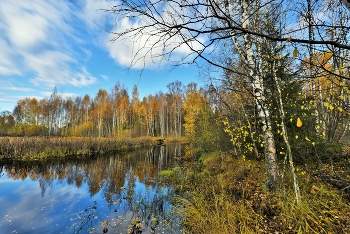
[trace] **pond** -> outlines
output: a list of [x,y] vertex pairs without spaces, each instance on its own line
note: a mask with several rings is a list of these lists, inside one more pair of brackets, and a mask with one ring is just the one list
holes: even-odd
[[171,214],[171,198],[173,191],[171,186],[162,184],[158,177],[158,173],[162,170],[168,169],[174,166],[179,166],[181,157],[183,153],[183,147],[179,144],[171,144],[164,146],[156,146],[149,150],[142,150],[122,155],[108,155],[85,159],[54,159],[46,161],[0,161],[0,233],[127,233],[139,231],[139,233],[180,233],[178,218]]

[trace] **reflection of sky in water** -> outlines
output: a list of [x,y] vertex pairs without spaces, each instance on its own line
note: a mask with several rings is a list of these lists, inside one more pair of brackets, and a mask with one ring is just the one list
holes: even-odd
[[2,177],[0,180],[0,202],[1,206],[0,215],[0,229],[2,233],[72,233],[72,230],[70,229],[71,223],[68,218],[73,213],[79,210],[92,200],[89,195],[86,189],[62,184],[54,184],[52,190],[47,192],[42,198],[42,196],[38,181],[32,181],[29,179],[22,181],[16,181]]
[[[167,219],[161,211],[168,212],[171,206],[167,198],[163,200],[170,191],[167,187],[158,186],[150,174],[143,176],[149,182],[139,181],[138,176],[134,174],[131,168],[122,163],[118,164],[115,158],[103,158],[107,160],[93,161],[85,164],[68,167],[68,177],[57,179],[57,170],[55,166],[46,167],[47,171],[51,170],[53,177],[46,180],[41,176],[33,179],[27,178],[23,180],[19,179],[15,180],[8,177],[7,171],[0,172],[0,233],[23,233],[27,234],[34,233],[103,233],[102,222],[106,220],[114,225],[108,225],[109,233],[125,233],[130,220],[138,216],[147,223],[155,216],[161,220]],[[69,176],[75,173],[84,176],[80,187],[70,181]],[[105,167],[105,171],[95,172],[87,165],[99,165],[99,167]],[[98,193],[91,193],[91,186],[98,186]],[[114,183],[115,178],[120,178],[123,184]],[[173,233],[159,228],[158,233]],[[156,161],[151,164],[142,163],[146,165],[158,165]],[[103,175],[94,182],[94,178],[98,175]],[[36,175],[45,175],[37,170]],[[58,169],[65,170],[63,164]],[[115,191],[114,187],[119,188]],[[138,160],[129,160],[134,162]]]
[[[138,209],[138,207],[151,202],[156,197],[167,193],[169,189],[161,189],[156,186],[146,186],[136,179],[132,194],[132,198],[128,197],[128,180],[125,181],[125,187],[122,192],[114,197],[115,201],[110,207],[104,199],[103,190],[91,197],[88,191],[88,187],[85,182],[79,189],[74,185],[69,185],[53,180],[51,188],[47,189],[43,197],[38,180],[33,181],[29,179],[21,180],[14,180],[4,177],[0,177],[0,227],[1,233],[73,233],[83,226],[81,233],[84,233],[89,230],[94,233],[102,233],[102,227],[101,223],[105,220],[121,223],[117,228],[112,228],[110,233],[114,233],[118,230],[124,234],[131,219],[141,214],[135,214],[129,211],[133,208]],[[84,224],[80,223],[87,221],[86,216],[93,211],[95,217],[91,219],[91,223]],[[129,207],[132,202],[135,207]],[[127,201],[128,199],[132,199],[131,203]],[[96,200],[96,210],[94,206]]]

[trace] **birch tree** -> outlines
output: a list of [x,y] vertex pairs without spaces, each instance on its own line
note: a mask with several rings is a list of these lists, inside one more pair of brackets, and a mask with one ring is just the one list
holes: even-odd
[[167,86],[169,93],[170,99],[168,103],[168,106],[170,106],[170,117],[173,128],[174,133],[176,137],[177,137],[181,136],[182,124],[182,122],[181,107],[183,103],[183,99],[182,95],[184,88],[184,86],[181,81],[176,81],[169,83]]
[[106,90],[100,89],[96,95],[94,101],[96,105],[96,113],[98,130],[98,137],[101,137],[103,134],[103,129],[105,122],[106,112],[108,101],[108,95]]

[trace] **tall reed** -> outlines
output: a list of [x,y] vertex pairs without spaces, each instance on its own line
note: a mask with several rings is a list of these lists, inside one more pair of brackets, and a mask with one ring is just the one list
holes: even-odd
[[126,138],[121,139],[115,138],[99,138],[77,137],[0,137],[0,157],[5,158],[11,158],[24,159],[29,158],[34,159],[38,159],[50,157],[75,156],[86,156],[97,155],[115,152],[124,152],[152,145],[153,143],[152,138],[144,138],[140,139]]

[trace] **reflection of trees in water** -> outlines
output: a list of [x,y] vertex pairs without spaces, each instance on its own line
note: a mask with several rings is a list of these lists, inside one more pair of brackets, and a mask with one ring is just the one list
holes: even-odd
[[[167,228],[166,221],[173,221],[173,215],[170,214],[171,204],[171,191],[169,188],[160,186],[157,182],[157,178],[159,171],[175,166],[179,166],[183,150],[182,145],[178,145],[156,146],[149,150],[138,151],[122,155],[109,155],[86,159],[75,158],[73,159],[55,159],[44,161],[0,161],[0,170],[10,178],[17,180],[23,180],[28,178],[39,183],[42,196],[53,190],[56,184],[67,184],[78,187],[86,186],[91,196],[92,196],[102,191],[111,213],[108,215],[109,219],[105,221],[104,226],[109,229],[108,234],[117,230],[123,230],[123,234],[130,223],[132,229],[140,231],[152,231],[152,229]],[[100,228],[97,232],[102,234],[103,230],[101,224],[103,222],[102,217],[98,208],[100,201],[96,201],[96,207],[95,203],[90,206],[82,207],[80,212],[74,212],[75,217],[71,217],[72,227],[75,231],[83,229],[87,232],[89,228]]]
[[[96,201],[90,206],[85,207],[82,211],[75,213],[71,219],[73,222],[72,227],[77,233],[80,231],[92,231],[98,233],[115,233],[122,230],[127,230],[127,233],[153,233],[157,230],[167,233],[167,231],[178,229],[178,223],[171,212],[171,202],[172,192],[170,188],[164,187],[160,187],[156,185],[148,186],[141,184],[138,178],[132,170],[131,168],[127,173],[125,179],[124,187],[120,189],[120,193],[115,193],[110,196],[110,207],[111,212],[106,220],[96,220],[96,217],[99,217],[98,201]],[[178,233],[173,231],[170,233]]]
[[44,196],[48,188],[52,188],[52,182],[56,179],[58,184],[66,183],[70,185],[74,184],[79,188],[86,182],[91,196],[95,195],[102,189],[107,202],[112,205],[112,194],[119,194],[126,180],[125,176],[129,171],[133,174],[130,177],[129,184],[132,185],[132,178],[136,177],[147,186],[156,186],[156,177],[159,171],[166,169],[172,166],[177,166],[182,155],[183,151],[181,144],[170,144],[166,146],[156,146],[149,150],[143,150],[130,153],[123,155],[109,155],[87,159],[72,158],[68,159],[55,159],[44,161],[20,161],[12,160],[0,161],[0,168],[10,178],[17,180],[22,180],[29,178],[34,181],[38,181],[42,190],[42,195]]
[[110,208],[112,212],[106,220],[98,220],[99,215],[98,201],[94,201],[92,205],[86,207],[80,211],[75,213],[70,219],[72,222],[72,229],[74,229],[74,233],[88,232],[93,233],[118,233],[118,231],[127,231],[127,233],[154,233],[158,230],[163,233],[178,233],[180,228],[176,219],[171,212],[170,200],[171,192],[163,188],[155,188],[152,192],[140,193],[130,193],[130,188],[135,186],[131,184],[122,189],[121,193],[112,196],[113,203]]
[[[150,164],[154,165],[158,171],[158,172],[162,170],[167,169],[174,166],[179,166],[176,164],[179,164],[181,159],[184,152],[184,148],[183,145],[179,144],[170,144],[165,146],[161,146],[157,145],[147,151],[140,151],[136,153],[131,155],[133,157],[126,157],[126,161],[130,167],[134,167],[135,166],[135,162],[147,162]],[[137,161],[135,158],[138,157]]]
[[120,194],[121,190],[125,180],[125,173],[126,173],[128,169],[124,161],[120,160],[117,158],[111,157],[110,160],[109,164],[111,169],[107,171],[108,174],[107,179],[105,182],[103,190],[104,190],[104,196],[108,204],[111,205],[116,200],[112,197],[116,194]]

